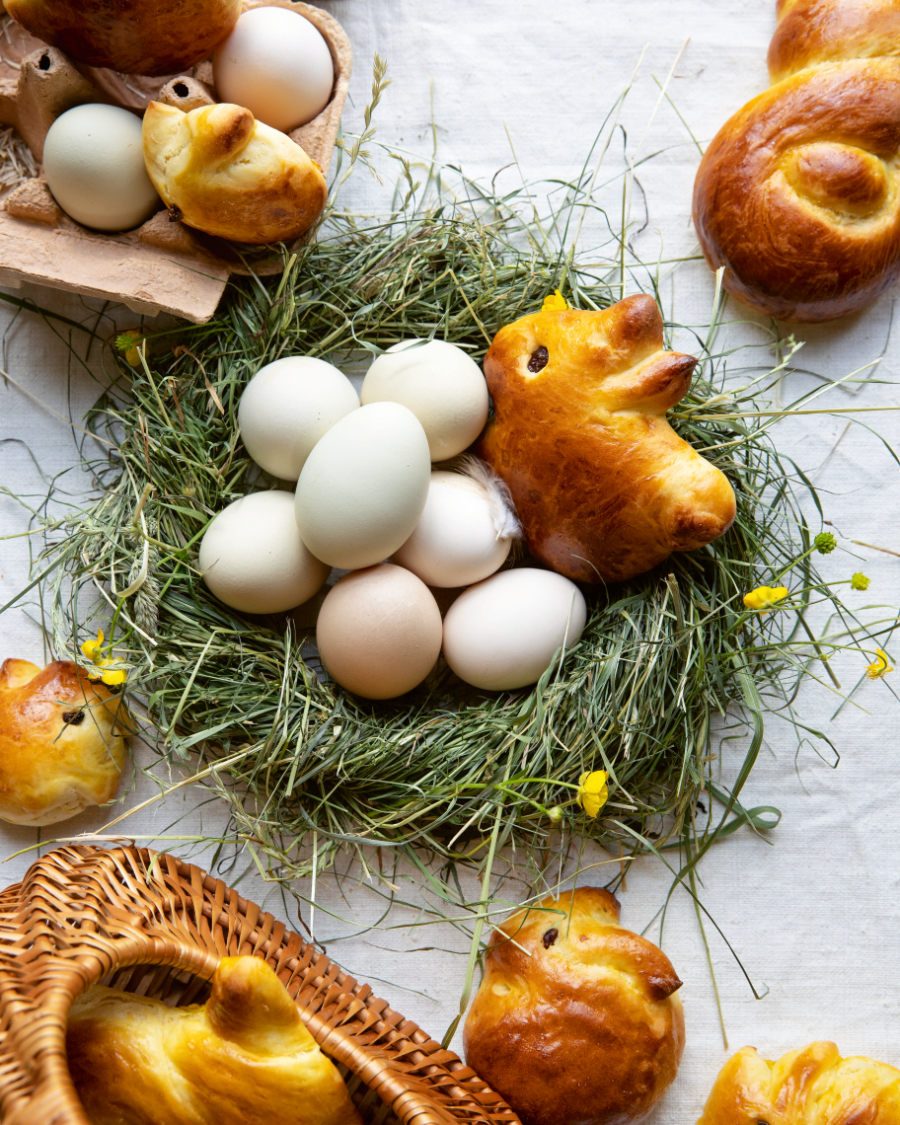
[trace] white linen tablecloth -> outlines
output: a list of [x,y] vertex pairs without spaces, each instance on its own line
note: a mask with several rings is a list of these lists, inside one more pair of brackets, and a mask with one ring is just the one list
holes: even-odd
[[[333,0],[323,5],[345,25],[355,49],[355,72],[344,127],[358,131],[371,80],[371,58],[376,51],[388,60],[392,82],[376,118],[379,143],[428,157],[435,122],[441,159],[484,179],[515,160],[528,180],[577,175],[602,119],[626,85],[633,85],[620,116],[632,161],[657,152],[638,172],[650,218],[639,243],[645,261],[658,261],[667,316],[683,324],[706,325],[713,299],[713,278],[697,256],[688,209],[699,149],[732,111],[767,85],[765,53],[774,24],[774,3],[739,0],[562,0],[554,5],[531,0]],[[846,1054],[868,1054],[900,1066],[900,1011],[895,990],[900,951],[900,780],[898,672],[881,682],[864,682],[847,706],[826,688],[810,683],[798,702],[801,715],[829,733],[840,755],[839,765],[807,745],[797,749],[787,728],[772,722],[763,755],[743,797],[746,804],[777,804],[784,820],[764,839],[744,830],[706,856],[700,871],[702,900],[724,936],[707,926],[729,1047],[755,1044],[771,1058],[815,1039],[835,1039]],[[411,926],[420,916],[400,908],[367,933],[384,908],[361,874],[338,885],[329,874],[295,889],[318,904],[302,914],[329,953],[439,1038],[456,1012],[468,949],[464,932],[448,925]],[[0,385],[0,485],[37,505],[53,476],[77,498],[84,490],[73,434],[107,375],[72,363],[55,327],[0,306],[5,382]],[[784,423],[776,438],[813,475],[843,547],[820,564],[836,580],[863,569],[873,581],[858,604],[900,605],[900,562],[895,555],[850,545],[851,539],[900,552],[900,492],[897,465],[875,435],[841,417],[820,416]],[[686,1125],[695,1120],[726,1051],[697,920],[686,894],[676,893],[658,924],[672,878],[656,859],[634,863],[621,893],[624,923],[661,940],[684,981],[688,1044],[679,1078],[652,1120],[655,1125]],[[834,379],[882,357],[874,375],[831,391],[824,402],[837,408],[898,405],[898,331],[892,327],[894,293],[843,324],[796,330],[805,343],[798,365]],[[219,826],[222,811],[201,791],[185,791],[151,807],[122,826],[128,833],[190,837]],[[0,605],[25,585],[29,562],[28,516],[19,502],[0,494]],[[3,613],[0,654],[43,661],[45,654],[33,608],[18,606]],[[243,857],[224,876],[242,874],[241,891],[284,916],[296,908],[258,878]],[[764,340],[766,323],[731,304],[725,331],[729,344]],[[347,189],[347,200],[366,208],[385,198],[386,187],[361,171]],[[27,294],[81,320],[96,305],[36,289]],[[0,826],[0,857],[36,842],[34,832]],[[884,412],[868,419],[895,448],[900,437],[900,413]],[[844,684],[854,684],[865,667],[857,654],[835,662]],[[32,856],[24,855],[0,865],[0,883],[19,879]],[[104,813],[81,816],[66,831],[91,831],[106,818]],[[142,777],[124,799],[126,806],[157,791]],[[790,401],[812,377],[789,375],[781,399]],[[186,840],[165,845],[201,863],[209,859]],[[622,149],[609,151],[610,177],[622,171]],[[609,874],[601,855],[589,877],[603,883]],[[399,896],[416,901],[414,882],[404,878]],[[763,999],[756,999],[728,942]],[[395,175],[388,160],[381,159],[384,181]],[[151,765],[152,755],[139,748],[139,764]]]

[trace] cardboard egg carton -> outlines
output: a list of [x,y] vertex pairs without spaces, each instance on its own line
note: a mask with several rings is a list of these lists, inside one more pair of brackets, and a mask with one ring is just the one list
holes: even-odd
[[[268,253],[201,234],[172,219],[164,206],[138,228],[123,233],[96,232],[76,223],[60,209],[41,174],[12,187],[0,204],[0,284],[13,288],[27,282],[123,303],[138,313],[166,312],[200,323],[212,317],[231,274],[246,271],[248,259],[259,274],[280,268]],[[75,65],[60,51],[35,38],[8,17],[0,13],[0,122],[14,127],[40,162],[46,133],[55,119],[69,108],[87,102],[108,102],[141,113],[150,100],[158,100],[186,111],[215,101],[211,64],[206,60],[184,75],[153,79]],[[299,12],[314,24],[328,43],[334,63],[335,83],[330,102],[317,117],[289,134],[326,172],[333,152],[349,82],[352,55],[349,41],[339,23],[325,11],[294,0],[245,0],[244,9],[275,5]]]

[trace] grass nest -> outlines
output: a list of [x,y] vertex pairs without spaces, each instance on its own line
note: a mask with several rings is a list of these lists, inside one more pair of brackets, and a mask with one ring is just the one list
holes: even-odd
[[[743,824],[763,830],[778,821],[775,808],[744,809],[740,792],[761,748],[767,716],[776,711],[808,735],[793,709],[797,688],[806,675],[826,677],[824,658],[839,647],[873,648],[867,634],[817,572],[807,513],[820,510],[814,487],[772,440],[772,427],[785,412],[761,409],[791,358],[770,370],[771,340],[760,346],[765,359],[717,350],[717,316],[701,334],[680,328],[679,344],[702,358],[691,391],[670,416],[678,432],[728,475],[738,497],[738,520],[722,539],[623,586],[588,589],[589,621],[580,643],[531,690],[488,695],[465,687],[440,667],[420,689],[396,702],[374,705],[349,696],[320,672],[309,630],[296,615],[266,620],[241,616],[213,599],[197,571],[197,546],[211,517],[236,497],[269,484],[242,449],[235,420],[240,393],[259,366],[288,354],[323,356],[352,372],[400,338],[437,336],[460,344],[479,361],[496,331],[560,287],[575,307],[600,308],[623,295],[629,223],[608,214],[592,194],[597,175],[587,167],[577,182],[501,191],[430,170],[424,181],[401,159],[401,191],[385,215],[367,217],[332,206],[318,238],[286,257],[279,277],[236,282],[213,322],[118,338],[119,377],[87,419],[97,441],[83,446],[96,494],[51,524],[39,570],[57,651],[73,655],[99,624],[128,673],[127,693],[147,712],[159,755],[213,788],[230,803],[235,831],[270,874],[286,880],[328,863],[345,847],[403,849],[483,862],[509,841],[542,849],[585,837],[627,854],[691,838],[695,853]],[[581,773],[603,769],[609,774],[609,799],[595,818],[577,802]],[[791,593],[772,613],[747,610],[742,596],[758,584],[783,584]],[[806,622],[812,608],[834,628],[813,631]],[[579,252],[587,227],[596,244]]]

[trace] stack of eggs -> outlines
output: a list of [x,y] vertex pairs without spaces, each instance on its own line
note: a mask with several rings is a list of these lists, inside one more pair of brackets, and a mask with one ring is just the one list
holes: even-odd
[[[201,542],[199,565],[209,589],[225,604],[250,614],[286,612],[319,593],[334,568],[347,572],[332,585],[319,608],[315,640],[325,669],[344,689],[369,699],[396,698],[420,684],[433,669],[442,650],[447,664],[465,682],[485,690],[515,689],[536,682],[552,664],[557,653],[578,641],[587,618],[584,598],[576,585],[558,574],[530,567],[503,569],[519,529],[502,487],[479,461],[451,462],[470,447],[485,426],[489,404],[486,383],[476,363],[459,348],[444,341],[400,342],[375,360],[364,377],[359,397],[351,381],[332,364],[310,357],[285,357],[262,368],[246,386],[237,412],[240,434],[249,455],[273,477],[297,482],[294,495],[282,489],[252,493],[234,502],[212,520]],[[443,618],[433,589],[458,594]]]
[[[186,115],[170,111],[171,145],[156,152],[158,125],[149,134],[138,116],[118,106],[95,103],[80,104],[61,114],[51,125],[44,142],[43,167],[46,183],[60,207],[77,222],[100,231],[125,231],[144,223],[163,203],[175,208],[186,225],[241,241],[264,242],[296,237],[313,222],[324,201],[324,182],[317,168],[314,177],[321,182],[319,203],[303,216],[297,199],[286,195],[280,226],[262,226],[260,238],[253,235],[254,197],[271,191],[279,168],[286,177],[296,161],[301,171],[307,158],[300,146],[284,135],[314,119],[330,101],[335,78],[334,65],[326,39],[306,17],[283,6],[269,5],[247,9],[231,28],[225,23],[212,59],[214,87],[221,101],[251,111],[256,120],[252,143],[241,155],[239,169],[233,173],[232,205],[248,209],[249,221],[233,222],[235,232],[208,223],[201,206],[190,206],[192,197],[205,191],[204,176],[220,176],[228,148],[225,144],[213,145],[207,124],[194,126],[195,136],[183,122]],[[50,21],[46,27],[21,0],[12,6],[13,14],[36,34],[62,45],[80,60],[87,44],[96,48],[87,61],[120,69],[142,63],[134,58],[118,60],[114,51],[127,37],[125,30],[107,46],[109,15],[101,10],[94,28],[89,10],[83,36]],[[186,50],[168,57],[168,62],[200,61]],[[194,177],[189,189],[174,187],[172,180]],[[146,120],[159,116],[156,103],[152,103]],[[184,19],[183,35],[193,34],[189,20]],[[148,73],[161,73],[156,57]],[[142,5],[132,4],[136,20]],[[197,42],[204,46],[210,36],[201,36]]]

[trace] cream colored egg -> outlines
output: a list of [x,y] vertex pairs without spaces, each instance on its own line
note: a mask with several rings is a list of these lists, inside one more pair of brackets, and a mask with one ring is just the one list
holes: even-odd
[[559,657],[560,649],[574,646],[581,637],[587,618],[586,603],[580,590],[573,582],[554,572],[532,568],[517,568],[495,574],[462,593],[448,610],[444,622],[443,654],[450,668],[464,681],[476,687],[492,691],[520,688],[535,683]]
[[220,100],[248,107],[259,121],[286,132],[306,123],[318,114],[330,100],[334,83],[334,65],[327,42],[311,21],[298,12],[275,6],[263,6],[248,10],[241,15],[231,33],[215,51],[213,57],[214,81]]
[[241,612],[259,614],[284,612],[308,601],[324,584],[331,569],[312,555],[303,544],[296,524],[292,493],[285,491],[273,490],[250,494],[235,501],[214,517],[203,536],[199,551],[199,567],[206,585],[219,600]]
[[379,401],[394,401],[407,406],[419,419],[427,433],[433,461],[443,461],[455,456],[469,447],[479,435],[487,420],[489,400],[486,382],[480,368],[468,354],[454,344],[440,340],[411,340],[396,344],[372,363],[364,379],[360,396],[363,404]]
[[434,667],[440,651],[442,632],[440,611],[431,592],[414,574],[398,566],[383,564],[351,573],[340,579],[325,597],[317,620],[316,640],[322,662],[329,675],[346,690],[369,699],[388,699],[404,694],[422,682]]
[[112,105],[88,103],[69,109],[54,121],[46,135],[43,154],[43,170],[49,189],[62,209],[78,222],[98,230],[117,231],[131,229],[146,220],[160,205],[160,200],[147,175],[144,162],[140,118],[123,109]]
[[302,470],[296,489],[296,518],[304,543],[315,556],[340,569],[359,569],[385,560],[404,543],[414,528],[425,505],[430,477],[430,462],[427,439],[421,425],[409,410],[396,403],[375,403],[349,413],[328,430],[312,450]]
[[396,562],[412,571],[430,586],[441,587],[468,586],[485,578],[500,568],[508,557],[513,540],[509,535],[510,521],[500,496],[489,492],[485,485],[469,476],[448,471],[433,471],[425,507],[413,533],[394,556]]
[[240,399],[238,421],[241,438],[250,457],[266,471],[279,478],[296,482],[307,457],[316,443],[333,424],[359,406],[358,394],[350,381],[336,366],[317,358],[300,356],[287,356],[266,365],[250,380]]

